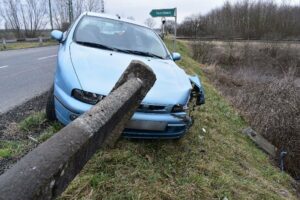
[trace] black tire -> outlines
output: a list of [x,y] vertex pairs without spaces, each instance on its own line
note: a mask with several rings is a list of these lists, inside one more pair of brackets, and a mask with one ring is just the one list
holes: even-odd
[[49,92],[46,106],[46,116],[49,121],[53,121],[57,120],[55,112],[54,97],[54,86],[52,86]]

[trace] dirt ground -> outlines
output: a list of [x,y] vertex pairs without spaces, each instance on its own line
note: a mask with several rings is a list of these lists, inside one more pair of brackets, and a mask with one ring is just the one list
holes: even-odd
[[[0,174],[1,174],[14,163],[18,160],[30,150],[35,147],[35,144],[29,141],[29,140],[22,132],[18,127],[18,123],[20,122],[30,115],[36,112],[40,111],[44,109],[47,97],[47,93],[44,93],[28,101],[21,105],[16,107],[8,112],[0,115],[0,149],[7,143],[16,143],[17,145],[11,145],[10,149],[11,148],[15,150],[20,146],[26,143],[26,148],[22,149],[22,152],[16,155],[2,158],[0,156]],[[21,142],[17,143],[16,142]]]

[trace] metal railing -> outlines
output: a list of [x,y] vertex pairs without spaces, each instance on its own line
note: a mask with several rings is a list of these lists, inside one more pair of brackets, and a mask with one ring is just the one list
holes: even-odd
[[43,42],[45,42],[51,40],[51,37],[39,37],[35,38],[31,38],[15,39],[10,39],[0,38],[0,43],[4,50],[5,49],[6,49],[8,44],[20,42],[38,42],[40,46],[43,46]]

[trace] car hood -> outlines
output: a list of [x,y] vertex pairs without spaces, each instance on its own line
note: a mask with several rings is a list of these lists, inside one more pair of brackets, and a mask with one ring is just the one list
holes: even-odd
[[117,52],[99,49],[80,45],[73,42],[70,46],[70,53],[73,66],[79,81],[83,90],[103,95],[108,95],[120,77],[132,60],[139,60],[147,64],[155,73],[157,80],[152,88],[144,98],[143,103],[154,104],[163,104],[167,105],[172,104],[185,104],[188,100],[191,89],[191,84],[188,77],[184,71],[180,68],[171,60],[164,60]]

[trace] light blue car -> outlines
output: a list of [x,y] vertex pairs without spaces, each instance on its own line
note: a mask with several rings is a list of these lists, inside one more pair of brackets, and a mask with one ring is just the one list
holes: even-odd
[[123,19],[118,16],[112,16],[103,14],[91,13],[84,13],[76,20],[67,32],[63,33],[56,30],[51,33],[53,38],[60,42],[58,54],[57,66],[54,83],[49,96],[46,108],[47,116],[49,120],[57,120],[63,124],[66,125],[89,109],[108,95],[124,71],[132,60],[139,60],[150,66],[156,75],[157,80],[155,84],[144,99],[127,125],[123,132],[123,137],[136,138],[179,138],[183,136],[191,124],[191,120],[187,113],[189,103],[192,96],[196,96],[199,105],[204,103],[204,93],[200,79],[196,76],[188,76],[185,71],[176,65],[175,61],[180,60],[181,56],[177,53],[170,53],[158,35],[150,28],[131,20]]

